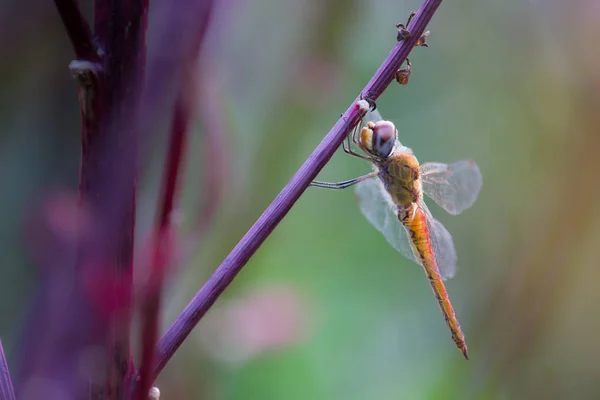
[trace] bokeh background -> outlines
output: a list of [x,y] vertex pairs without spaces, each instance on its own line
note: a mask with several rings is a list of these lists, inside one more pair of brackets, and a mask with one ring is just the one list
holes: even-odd
[[[377,103],[383,115],[397,124],[403,144],[413,148],[419,160],[449,162],[464,158],[476,159],[484,176],[484,186],[475,207],[454,218],[429,201],[433,214],[452,232],[459,257],[459,272],[446,286],[467,338],[471,360],[465,361],[452,342],[423,271],[397,254],[360,214],[352,191],[308,190],[170,362],[157,383],[166,399],[562,399],[600,398],[599,299],[600,173],[600,4],[595,0],[508,0],[503,2],[445,0],[430,24],[430,49],[416,48],[412,54],[413,72],[409,86],[392,85]],[[203,54],[204,100],[221,119],[219,136],[226,150],[215,165],[225,177],[213,221],[196,247],[193,259],[173,273],[168,282],[163,319],[166,327],[280,190],[370,78],[395,42],[395,25],[419,7],[419,1],[228,0],[219,2]],[[15,346],[35,286],[36,268],[25,233],[37,206],[51,193],[73,193],[77,188],[79,155],[79,117],[76,88],[66,67],[74,55],[52,2],[1,2],[0,71],[0,333],[11,365],[19,362]],[[190,228],[206,186],[205,137],[199,123],[192,136],[180,215],[184,230]],[[164,147],[158,145],[140,179],[138,237],[146,236],[153,220]],[[369,171],[370,165],[339,152],[319,175],[322,180],[347,180]],[[160,15],[152,15],[149,24],[160,23]]]

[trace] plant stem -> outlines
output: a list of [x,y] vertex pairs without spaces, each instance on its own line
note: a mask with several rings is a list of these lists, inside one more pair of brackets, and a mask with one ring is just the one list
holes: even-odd
[[164,173],[160,208],[153,237],[151,269],[142,295],[141,306],[141,361],[134,399],[141,400],[146,400],[153,381],[151,374],[155,353],[155,348],[158,335],[158,328],[162,288],[166,266],[170,262],[172,254],[172,236],[170,232],[170,221],[177,194],[178,182],[181,178],[180,169],[183,161],[187,140],[187,132],[190,121],[190,104],[186,102],[185,96],[181,92],[186,89],[182,87],[176,101],[172,123],[169,148]]
[[214,5],[213,1],[198,3],[198,13],[194,14],[194,23],[188,26],[191,39],[188,46],[183,46],[180,64],[181,68],[171,125],[168,154],[166,159],[158,214],[153,236],[151,268],[146,286],[142,291],[141,310],[141,361],[139,371],[134,375],[133,388],[133,398],[137,400],[146,400],[155,377],[152,374],[155,355],[161,300],[161,292],[166,268],[172,260],[172,242],[171,217],[177,200],[178,184],[182,178],[181,170],[187,143],[187,133],[193,119],[193,112],[196,108],[198,57],[208,26]]
[[5,356],[1,340],[0,341],[0,400],[16,400],[16,398],[13,387],[7,362]]
[[[80,181],[80,196],[91,204],[100,221],[96,228],[100,234],[95,251],[100,250],[105,263],[104,273],[108,275],[112,286],[107,296],[120,296],[122,301],[118,308],[110,311],[104,339],[107,352],[106,379],[91,390],[104,398],[124,399],[128,394],[128,383],[132,368],[130,342],[133,301],[133,256],[136,207],[136,186],[141,132],[138,128],[139,106],[145,78],[146,48],[146,36],[148,9],[148,0],[95,0],[96,9],[102,8],[108,12],[95,14],[95,26],[99,44],[106,53],[102,63],[105,73],[98,90],[100,99],[98,103],[100,119],[97,132],[82,133],[83,146]],[[98,256],[85,254],[81,265],[91,257]]]
[[97,49],[93,41],[91,30],[89,25],[82,15],[76,0],[55,0],[55,3],[72,44],[77,58],[81,60],[92,61],[99,61],[100,59]]
[[362,92],[341,117],[297,172],[207,281],[158,343],[158,356],[154,371],[155,378],[160,373],[168,361],[195,326],[284,217],[331,157],[351,130],[357,125],[364,114],[356,105],[358,100],[365,96],[373,100],[378,98],[394,79],[396,73],[424,31],[442,0],[425,0],[408,27],[411,34],[408,38],[396,44]]
[[[60,327],[48,343],[49,360],[61,360],[71,370],[62,373],[64,389],[72,398],[80,398],[85,391],[93,397],[122,399],[128,392],[128,376],[133,371],[130,347],[130,330],[132,310],[133,260],[136,195],[137,163],[139,151],[138,107],[144,82],[146,50],[145,41],[149,0],[95,0],[94,37],[75,0],[54,0],[74,48],[77,59],[71,63],[71,69],[79,83],[79,98],[82,120],[81,132],[82,148],[80,171],[79,194],[82,209],[86,208],[94,219],[94,234],[78,241],[76,266],[73,271],[64,273],[62,285],[67,285],[73,278],[70,273],[77,279],[76,289],[57,313],[67,320],[70,324],[54,324]],[[100,349],[97,360],[89,360],[95,367],[89,377],[74,373],[81,354],[91,346]],[[55,364],[50,362],[42,366],[45,375],[58,374]],[[64,354],[64,343],[70,343],[70,353]],[[86,279],[95,282],[89,287],[85,286]],[[40,310],[44,307],[44,298],[40,298]],[[32,352],[36,357],[43,358],[41,353]]]

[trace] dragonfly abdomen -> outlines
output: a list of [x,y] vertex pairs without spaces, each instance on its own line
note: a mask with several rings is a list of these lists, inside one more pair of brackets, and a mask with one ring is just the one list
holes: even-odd
[[461,350],[464,356],[468,359],[467,348],[464,335],[456,316],[438,268],[431,242],[425,215],[414,203],[410,208],[398,210],[398,219],[402,222],[406,229],[410,239],[416,259],[420,262],[424,269],[431,286],[456,346]]

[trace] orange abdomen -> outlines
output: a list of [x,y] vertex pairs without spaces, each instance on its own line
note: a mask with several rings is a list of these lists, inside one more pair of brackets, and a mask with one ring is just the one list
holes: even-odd
[[398,218],[403,223],[407,230],[413,247],[413,251],[416,258],[424,268],[447,324],[456,345],[468,360],[467,348],[464,335],[458,322],[439,271],[431,244],[430,237],[425,215],[422,210],[413,204],[411,208],[405,211],[399,212]]

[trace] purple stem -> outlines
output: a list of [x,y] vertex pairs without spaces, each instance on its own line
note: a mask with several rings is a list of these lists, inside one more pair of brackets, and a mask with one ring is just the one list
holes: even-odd
[[[169,145],[165,166],[156,225],[155,224],[152,254],[152,262],[148,281],[141,300],[141,364],[132,382],[133,398],[139,400],[147,399],[152,384],[154,380],[153,369],[158,332],[161,292],[166,267],[171,258],[170,230],[172,213],[177,201],[179,183],[182,178],[182,169],[187,148],[188,130],[193,121],[196,102],[196,88],[197,62],[210,21],[214,4],[213,0],[193,1],[196,11],[189,25],[179,24],[172,26],[190,37],[189,43],[183,46],[178,67],[181,69],[170,130]],[[175,6],[172,10],[174,16],[181,12]]]
[[55,3],[72,44],[77,58],[81,60],[94,61],[99,61],[99,57],[96,46],[93,41],[91,30],[89,25],[83,16],[76,0],[55,0]]
[[157,360],[154,371],[154,377],[158,376],[168,361],[195,326],[284,217],[342,143],[344,139],[365,114],[357,107],[357,101],[365,97],[376,101],[394,79],[396,73],[424,31],[442,0],[425,0],[407,28],[412,34],[406,39],[396,44],[364,89],[333,127],[284,188],[230,253],[198,292],[158,343]]
[[8,366],[4,353],[1,340],[0,341],[0,400],[14,400],[16,399]]
[[142,336],[141,341],[141,362],[139,372],[139,378],[133,399],[143,400],[147,398],[152,383],[151,370],[154,359],[155,347],[158,334],[159,313],[161,302],[161,290],[163,283],[166,260],[170,258],[171,247],[169,233],[171,214],[176,200],[178,184],[181,177],[180,169],[183,162],[184,154],[187,143],[187,132],[190,119],[189,110],[183,99],[181,93],[177,98],[173,117],[168,155],[165,165],[161,202],[154,234],[152,254],[152,262],[148,280],[141,302],[141,310],[140,314]]
[[201,67],[199,71],[200,91],[202,95],[199,99],[199,117],[201,124],[201,131],[203,135],[202,164],[202,191],[197,214],[194,218],[194,227],[192,232],[186,240],[180,265],[188,262],[210,228],[224,193],[223,186],[229,175],[229,165],[226,139],[227,135],[223,110],[223,104],[218,87],[213,78],[212,64],[206,58],[200,61]]

